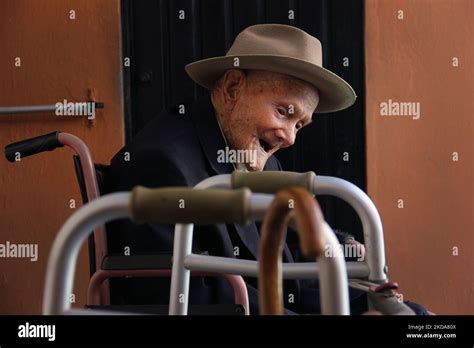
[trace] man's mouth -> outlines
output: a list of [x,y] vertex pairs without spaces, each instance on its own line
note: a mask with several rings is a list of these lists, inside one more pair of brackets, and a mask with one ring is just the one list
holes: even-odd
[[264,139],[260,138],[259,137],[259,142],[260,146],[263,150],[263,151],[267,153],[271,152],[274,148],[271,144],[265,141]]

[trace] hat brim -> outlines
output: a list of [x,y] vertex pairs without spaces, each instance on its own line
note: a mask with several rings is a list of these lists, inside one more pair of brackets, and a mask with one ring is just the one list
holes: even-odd
[[[322,113],[340,111],[354,104],[356,99],[356,95],[353,89],[347,82],[337,75],[330,71],[324,68],[306,61],[291,57],[274,55],[239,55],[237,56],[226,56],[209,58],[191,63],[186,65],[185,69],[189,76],[198,84],[208,89],[212,88],[214,84],[224,73],[227,69],[248,69],[265,70],[285,74],[305,81],[316,87],[319,91],[320,95],[320,101],[314,113]],[[234,64],[234,58],[238,58],[238,66]]]

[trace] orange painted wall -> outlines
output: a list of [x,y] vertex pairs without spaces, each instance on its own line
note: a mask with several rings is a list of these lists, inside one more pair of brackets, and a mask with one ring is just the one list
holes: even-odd
[[[20,0],[0,0],[0,106],[47,104],[54,104],[65,99],[69,101],[85,101],[90,100],[105,102],[105,109],[97,111],[95,121],[77,117],[59,117],[52,114],[0,115],[0,144],[2,148],[8,143],[58,130],[75,134],[84,140],[89,146],[96,162],[107,163],[113,155],[124,143],[121,40],[120,35],[120,0],[54,0],[42,1]],[[45,271],[48,254],[54,236],[64,221],[75,211],[69,208],[69,200],[74,198],[80,208],[81,197],[75,178],[72,159],[73,152],[68,147],[22,159],[14,164],[7,162],[3,155],[0,159],[0,243],[39,243],[39,258],[37,262],[21,259],[0,259],[0,314],[40,314]],[[87,246],[80,255],[74,290],[77,308],[84,304],[88,275]],[[15,57],[21,58],[21,67],[15,67]],[[75,19],[71,19],[71,11],[75,11]]]
[[[380,211],[384,227],[390,278],[399,282],[404,298],[422,303],[434,312],[446,314],[474,314],[474,239],[473,140],[474,120],[474,50],[472,42],[474,35],[474,1],[468,0],[365,0],[366,106],[368,190]],[[420,118],[380,116],[380,103],[388,101],[420,102],[421,110]],[[460,65],[453,67],[453,57],[457,57]],[[458,153],[458,161],[453,161],[453,151]],[[403,199],[403,208],[398,208],[398,199]],[[399,10],[403,11],[403,19],[398,19]]]

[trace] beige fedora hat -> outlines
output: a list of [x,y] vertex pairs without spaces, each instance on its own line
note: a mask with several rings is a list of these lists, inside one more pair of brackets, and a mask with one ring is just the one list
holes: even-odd
[[316,87],[320,93],[320,101],[315,112],[319,113],[339,111],[353,105],[356,99],[356,94],[350,85],[344,80],[330,71],[322,67],[322,48],[319,40],[296,27],[278,24],[261,24],[248,27],[238,34],[233,44],[225,56],[209,58],[188,64],[185,69],[189,76],[198,84],[208,89],[212,88],[215,82],[229,69],[248,69],[265,70],[285,74],[305,81]]

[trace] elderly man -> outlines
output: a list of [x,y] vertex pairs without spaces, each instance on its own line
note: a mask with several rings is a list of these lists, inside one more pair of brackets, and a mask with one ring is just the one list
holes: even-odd
[[[248,27],[238,35],[226,56],[207,59],[189,64],[185,70],[194,81],[210,90],[210,95],[190,105],[180,104],[160,114],[152,121],[124,148],[112,159],[110,191],[127,190],[138,184],[152,187],[175,186],[192,186],[209,177],[220,174],[228,174],[237,169],[250,171],[281,170],[281,166],[273,154],[278,150],[292,145],[299,130],[311,123],[313,113],[335,111],[347,108],[355,102],[355,93],[345,81],[322,67],[321,42],[299,29],[284,25],[268,24]],[[250,259],[258,259],[259,232],[256,223],[245,226],[224,224],[213,226],[198,226],[194,235],[194,252],[206,252],[212,255]],[[109,242],[111,252],[122,253],[127,246],[132,254],[166,252],[171,252],[173,243],[173,226],[143,225],[137,227],[126,221],[109,227],[117,230]],[[121,296],[114,296],[114,284],[112,284],[112,299],[117,303],[168,303],[169,280],[155,279],[130,282],[120,290]],[[196,278],[191,279],[190,304],[233,303],[232,290],[222,278]],[[319,311],[317,284],[309,285],[304,281],[285,281],[285,305],[288,312],[310,313]],[[251,313],[258,313],[258,292],[255,279],[247,278]],[[225,148],[249,153],[247,160],[222,160],[222,152]],[[349,235],[338,234],[340,242],[355,242]],[[289,250],[285,245],[284,258],[286,262],[294,261]]]

